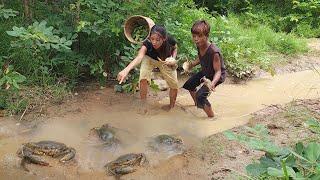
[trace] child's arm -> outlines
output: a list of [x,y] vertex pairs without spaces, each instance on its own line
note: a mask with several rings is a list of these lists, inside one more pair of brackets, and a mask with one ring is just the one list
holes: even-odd
[[118,74],[117,78],[119,82],[120,85],[123,82],[130,71],[132,69],[139,64],[140,64],[143,58],[147,51],[147,50],[146,46],[143,45],[138,52],[138,54],[135,59],[131,61],[129,65],[120,72]]
[[215,88],[216,83],[218,82],[221,76],[221,64],[220,57],[218,53],[214,53],[212,59],[213,57],[213,68],[215,72],[215,74],[212,81],[211,90],[214,90]]
[[127,70],[128,72],[136,66],[140,64],[147,51],[147,50],[146,46],[143,45],[138,52],[138,53],[135,59],[132,62],[131,60],[130,64],[124,69]]
[[200,60],[198,56],[195,60],[190,62],[189,69],[190,70],[197,65],[200,64]]
[[176,44],[173,48],[172,57],[176,59],[177,55],[177,50],[178,48]]
[[[164,60],[166,65],[171,66],[176,66],[177,62],[176,60],[177,54],[177,45],[173,46],[173,51],[172,49],[171,57],[169,57]],[[160,61],[162,61],[161,58]]]

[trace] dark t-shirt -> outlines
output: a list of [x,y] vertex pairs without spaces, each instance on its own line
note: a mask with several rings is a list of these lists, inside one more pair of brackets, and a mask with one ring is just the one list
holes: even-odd
[[214,53],[218,53],[220,58],[221,68],[221,76],[219,80],[220,83],[225,81],[226,75],[226,70],[224,62],[223,57],[220,50],[216,45],[212,44],[210,44],[210,45],[205,53],[201,58],[201,56],[198,49],[198,54],[200,61],[202,71],[205,76],[211,80],[212,80],[215,74],[215,71],[213,67],[213,60],[212,58]]
[[[161,57],[160,53],[156,51],[152,45],[151,41],[148,39],[144,41],[143,44],[147,49],[146,55],[147,55],[152,58],[156,60],[158,60],[158,56],[160,59]],[[166,58],[171,56],[173,52],[174,48],[175,50],[175,45],[177,44],[175,39],[171,36],[168,36],[168,40],[167,38],[170,54],[169,56],[169,54],[162,58]]]

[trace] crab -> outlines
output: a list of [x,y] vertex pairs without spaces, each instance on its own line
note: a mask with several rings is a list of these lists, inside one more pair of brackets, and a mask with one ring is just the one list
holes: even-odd
[[141,153],[136,153],[138,154],[132,153],[128,154],[126,154],[119,157],[115,160],[108,163],[104,166],[108,175],[112,175],[117,176],[126,174],[131,173],[136,171],[138,166],[143,166],[148,163],[145,154]]
[[149,148],[153,151],[160,152],[182,152],[184,149],[183,141],[179,138],[171,135],[162,134],[164,135],[159,135],[152,138],[151,141],[150,140],[148,144]]
[[38,142],[30,142],[23,144],[21,148],[17,151],[17,155],[21,158],[22,158],[21,162],[21,166],[24,170],[29,171],[26,167],[25,168],[26,163],[30,163],[37,164],[45,166],[49,166],[49,163],[44,160],[39,156],[44,155],[50,156],[54,158],[59,158],[59,161],[63,163],[67,162],[75,158],[76,151],[73,147],[68,147],[64,144],[59,142],[53,141],[40,141]]
[[203,76],[200,81],[204,83],[202,84],[206,86],[210,89],[210,87],[212,83],[212,81],[204,76]]
[[105,146],[110,147],[115,147],[119,145],[120,144],[120,140],[119,139],[115,137],[116,132],[116,128],[113,127],[108,124],[105,124],[100,127],[92,128],[90,131],[90,135],[95,135],[99,137],[99,139],[104,143],[101,143]]

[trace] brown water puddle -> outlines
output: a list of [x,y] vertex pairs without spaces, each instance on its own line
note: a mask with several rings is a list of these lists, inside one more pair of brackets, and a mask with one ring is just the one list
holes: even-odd
[[[0,121],[0,177],[7,179],[90,179],[107,179],[111,177],[106,176],[103,167],[106,163],[125,153],[136,152],[145,152],[150,162],[150,167],[123,177],[137,179],[161,179],[165,178],[184,179],[205,179],[206,171],[200,162],[191,161],[182,157],[173,157],[169,154],[157,154],[149,151],[146,145],[149,137],[160,134],[172,134],[180,136],[188,148],[196,144],[203,137],[248,123],[251,113],[260,109],[266,105],[287,103],[295,99],[313,98],[320,97],[320,75],[313,71],[305,71],[296,73],[253,80],[244,85],[225,84],[218,87],[210,97],[212,104],[217,115],[214,119],[208,119],[202,111],[194,107],[191,97],[186,93],[181,93],[177,100],[177,107],[169,112],[161,110],[161,106],[168,103],[168,99],[164,99],[159,102],[149,102],[147,114],[142,115],[137,113],[139,109],[139,101],[136,97],[114,94],[111,89],[99,90],[89,98],[85,96],[83,102],[65,106],[66,109],[73,107],[83,109],[79,112],[67,113],[57,117],[51,116],[45,123],[41,124],[31,132],[22,134],[15,132],[20,132],[21,125],[17,126],[15,121],[9,119]],[[19,168],[19,161],[15,153],[22,143],[29,141],[38,141],[41,140],[53,140],[62,142],[77,149],[76,163],[66,166],[61,165],[54,160],[51,167],[42,167],[35,165],[27,165],[32,173],[25,172]],[[106,123],[118,128],[120,137],[123,141],[124,146],[115,150],[108,150],[95,147],[88,140],[88,135],[91,128],[99,126]],[[187,163],[194,165],[186,168]]]
[[[212,134],[226,130],[236,126],[242,125],[247,123],[251,113],[272,104],[282,104],[287,103],[295,99],[299,99],[316,98],[320,97],[320,74],[314,71],[305,71],[289,74],[285,74],[280,76],[260,78],[249,82],[245,85],[241,85],[227,84],[217,87],[216,91],[209,98],[213,105],[214,110],[217,114],[217,117],[212,121],[204,120],[206,121],[192,121],[196,135],[202,137],[208,136]],[[191,113],[199,119],[206,119],[204,113],[193,106],[189,108],[186,108],[186,111]],[[178,98],[178,105],[192,104],[190,95],[184,95]]]

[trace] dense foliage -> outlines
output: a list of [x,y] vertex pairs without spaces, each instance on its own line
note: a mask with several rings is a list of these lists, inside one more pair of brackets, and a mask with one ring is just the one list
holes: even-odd
[[[123,23],[130,16],[139,14],[149,17],[159,24],[163,24],[177,40],[179,49],[179,63],[193,59],[197,54],[194,44],[192,43],[190,29],[194,21],[205,18],[213,27],[209,38],[221,48],[226,61],[228,71],[231,76],[242,79],[252,76],[256,68],[261,68],[272,71],[272,64],[276,59],[276,54],[294,54],[305,50],[305,43],[290,32],[307,37],[318,36],[319,24],[319,2],[310,0],[306,1],[255,1],[246,0],[236,1],[232,0],[206,1],[181,0],[177,1],[170,0],[53,0],[0,0],[0,64],[2,68],[0,72],[0,85],[2,89],[17,91],[19,84],[44,87],[53,86],[73,87],[84,78],[96,78],[103,86],[106,79],[111,79],[132,60],[139,46],[130,44],[123,35]],[[132,72],[126,85],[127,91],[135,91],[137,80],[137,70]],[[281,7],[285,7],[285,13],[275,4],[282,3]],[[0,93],[1,96],[9,93]],[[0,107],[5,107],[1,103]]]
[[[255,162],[246,166],[247,173],[254,179],[306,179],[315,180],[320,178],[320,146],[319,141],[303,142],[296,142],[293,147],[281,147],[273,143],[270,139],[268,129],[261,125],[256,125],[254,128],[246,127],[246,131],[239,133],[234,133],[230,131],[226,131],[225,134],[230,140],[235,140],[246,145],[255,150],[265,151],[265,154]],[[310,119],[306,121],[307,126],[311,130],[319,135],[319,129],[320,125],[318,120],[314,119]]]
[[211,11],[217,14],[227,15],[231,13],[235,13],[241,16],[240,18],[242,22],[249,25],[257,24],[263,24],[267,25],[277,32],[284,32],[288,33],[293,32],[301,36],[308,37],[320,37],[320,22],[319,18],[320,14],[320,1],[316,0],[219,0],[215,1],[207,0],[195,0],[199,6],[204,6],[208,7]]

